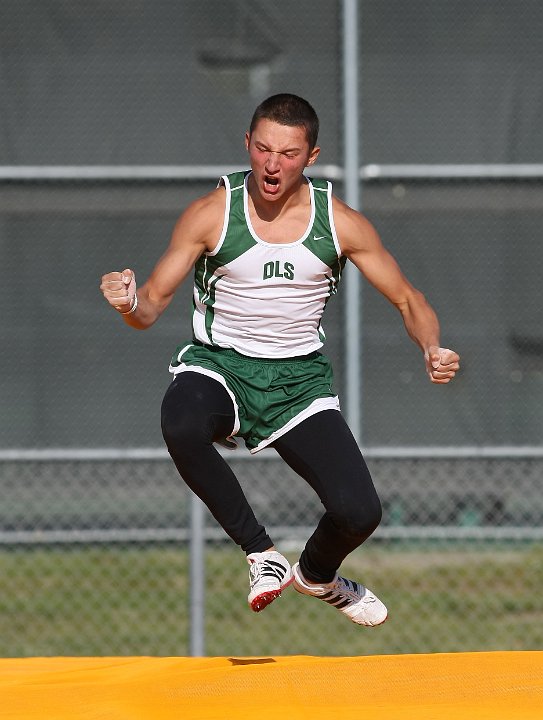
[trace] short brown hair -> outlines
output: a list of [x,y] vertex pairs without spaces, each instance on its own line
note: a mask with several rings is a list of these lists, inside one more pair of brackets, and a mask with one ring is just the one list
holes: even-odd
[[285,93],[271,96],[262,102],[255,110],[250,125],[249,134],[252,134],[259,120],[266,119],[285,125],[293,127],[304,127],[307,140],[311,151],[316,146],[319,129],[319,120],[315,111],[308,101],[296,95]]

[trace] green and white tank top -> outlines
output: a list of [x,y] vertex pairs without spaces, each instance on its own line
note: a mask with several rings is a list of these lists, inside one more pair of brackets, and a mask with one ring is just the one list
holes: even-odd
[[193,331],[195,339],[205,344],[233,349],[247,356],[270,358],[286,358],[308,354],[322,347],[325,338],[321,320],[326,303],[337,290],[345,260],[342,256],[334,226],[331,182],[307,179],[310,195],[311,211],[308,226],[302,237],[293,242],[269,243],[259,238],[251,224],[248,209],[247,172],[237,172],[220,178],[226,189],[225,217],[221,236],[214,250],[201,256],[195,266],[193,306]]

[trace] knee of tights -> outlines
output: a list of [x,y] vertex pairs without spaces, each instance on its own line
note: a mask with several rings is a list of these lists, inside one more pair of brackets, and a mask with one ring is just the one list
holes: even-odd
[[380,523],[382,518],[382,511],[380,501],[371,505],[360,508],[358,512],[352,511],[348,513],[331,513],[331,517],[334,524],[340,532],[353,537],[366,538],[373,533]]

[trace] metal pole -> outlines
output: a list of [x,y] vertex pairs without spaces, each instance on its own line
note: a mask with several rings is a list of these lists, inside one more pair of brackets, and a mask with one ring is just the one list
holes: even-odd
[[190,583],[190,655],[194,657],[200,657],[205,655],[205,543],[204,530],[205,524],[203,503],[196,495],[192,495],[191,500],[190,565],[189,577]]
[[[355,210],[359,210],[359,141],[358,78],[358,0],[343,0],[343,55],[344,139],[345,202]],[[361,370],[361,321],[362,313],[360,291],[360,273],[350,262],[346,268],[345,318],[346,390],[345,395],[347,420],[354,435],[360,446],[362,443],[361,408],[362,395]]]

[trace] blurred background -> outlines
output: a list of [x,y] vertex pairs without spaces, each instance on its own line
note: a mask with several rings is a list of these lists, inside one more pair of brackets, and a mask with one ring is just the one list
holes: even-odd
[[[460,0],[321,1],[107,0],[2,0],[0,7],[0,496],[0,655],[64,655],[309,654],[341,655],[541,648],[543,640],[543,435],[542,228],[543,214],[543,5],[535,0],[476,3]],[[385,509],[382,526],[342,569],[367,583],[390,606],[390,621],[376,630],[357,629],[329,608],[289,591],[260,616],[247,609],[248,575],[244,557],[190,495],[164,451],[158,419],[173,348],[190,338],[191,282],[185,284],[157,325],[143,333],[129,329],[106,305],[97,287],[103,273],[132,266],[141,284],[167,245],[175,220],[191,200],[213,189],[220,174],[247,167],[243,138],[256,104],[275,92],[293,92],[309,99],[321,118],[320,159],[312,174],[332,179],[338,196],[350,198],[345,168],[355,149],[344,141],[354,127],[358,146],[355,203],[372,221],[412,282],[425,293],[442,320],[442,344],[462,353],[463,370],[450,387],[428,383],[420,352],[406,335],[398,313],[362,281],[355,289],[360,338],[351,334],[352,298],[343,288],[326,309],[326,352],[334,362],[336,385],[364,451]],[[282,550],[294,561],[322,512],[316,497],[270,450],[251,458],[243,448],[227,455],[257,512]],[[355,112],[345,115],[354,96]]]

